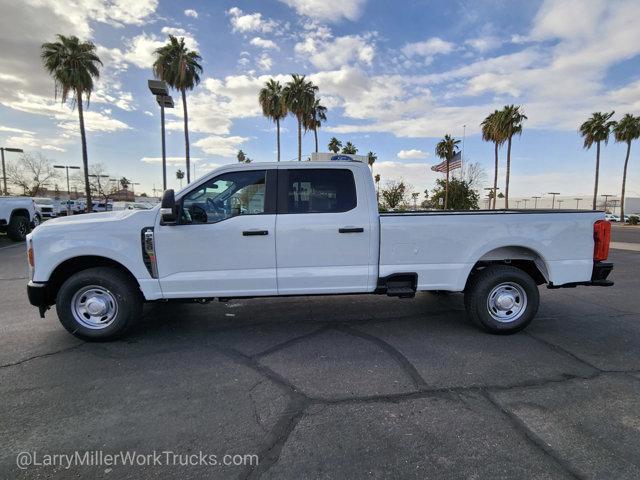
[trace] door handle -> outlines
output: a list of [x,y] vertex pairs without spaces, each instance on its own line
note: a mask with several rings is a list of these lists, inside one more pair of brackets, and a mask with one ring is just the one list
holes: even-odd
[[339,233],[362,233],[364,232],[364,228],[362,227],[343,227],[338,229]]
[[243,231],[242,234],[244,236],[264,236],[268,235],[268,231],[266,230],[246,230],[248,231]]

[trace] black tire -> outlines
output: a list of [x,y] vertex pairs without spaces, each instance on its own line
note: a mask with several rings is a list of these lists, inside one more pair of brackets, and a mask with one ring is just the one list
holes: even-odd
[[7,230],[7,234],[10,239],[17,242],[21,241],[25,241],[26,237],[30,230],[30,225],[29,218],[22,215],[13,215],[10,220]]
[[[57,293],[56,308],[59,319],[65,329],[78,338],[89,341],[109,341],[122,337],[127,331],[142,315],[143,298],[137,284],[125,273],[116,268],[108,267],[97,267],[78,272],[65,281]],[[96,326],[93,322],[88,312],[82,317],[85,323],[78,320],[74,314],[76,300],[81,303],[85,299],[84,306],[88,305],[86,300],[87,296],[97,298],[106,305],[109,312],[102,318],[110,318],[104,326]],[[89,287],[93,287],[83,296],[81,292]],[[77,316],[81,314],[76,311]]]
[[[515,267],[504,265],[492,265],[481,270],[472,276],[465,290],[465,307],[471,320],[487,332],[495,334],[513,334],[525,328],[536,315],[539,304],[539,293],[537,284],[529,274]],[[511,309],[507,306],[496,306],[500,293],[496,289],[500,289],[506,294],[505,301],[508,306],[513,300],[514,304]]]

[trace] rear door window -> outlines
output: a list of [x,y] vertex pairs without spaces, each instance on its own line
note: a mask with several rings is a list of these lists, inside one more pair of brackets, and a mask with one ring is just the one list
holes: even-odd
[[286,208],[281,208],[282,213],[337,213],[349,211],[356,207],[357,203],[356,188],[353,173],[348,169],[308,169],[289,169],[284,176],[286,180],[285,184],[286,194]]

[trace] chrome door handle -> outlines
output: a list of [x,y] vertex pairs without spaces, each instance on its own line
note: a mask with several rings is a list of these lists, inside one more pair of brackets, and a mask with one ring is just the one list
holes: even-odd
[[242,234],[244,236],[263,236],[268,235],[268,231],[266,230],[246,230],[248,231],[243,231]]
[[339,233],[362,233],[364,232],[364,228],[362,227],[343,227],[338,229]]

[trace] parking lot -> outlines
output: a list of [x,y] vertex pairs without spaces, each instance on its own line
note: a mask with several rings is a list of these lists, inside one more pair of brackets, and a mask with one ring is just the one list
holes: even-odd
[[[147,305],[143,319],[125,340],[109,343],[84,343],[65,332],[52,309],[43,321],[27,301],[24,245],[1,244],[0,260],[0,478],[420,478],[640,478],[640,251],[629,248],[611,250],[610,259],[615,263],[613,288],[541,289],[541,310],[527,331],[505,337],[483,334],[466,321],[460,294],[440,295],[421,293],[413,301],[378,296],[355,296],[233,300],[227,303]],[[148,463],[137,465],[30,466],[21,470],[15,465],[17,453],[70,454],[76,451],[115,454],[122,451],[217,455],[258,455],[258,465],[173,465]],[[640,247],[640,227],[614,227],[613,241]]]

